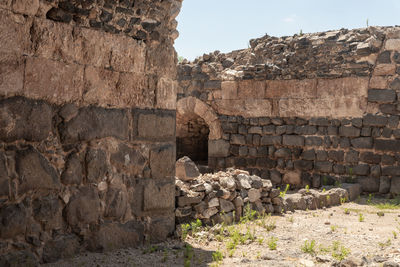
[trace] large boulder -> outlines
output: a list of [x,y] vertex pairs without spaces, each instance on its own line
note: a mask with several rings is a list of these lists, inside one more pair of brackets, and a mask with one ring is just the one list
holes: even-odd
[[189,157],[185,156],[177,160],[175,167],[176,167],[176,177],[184,181],[189,181],[193,180],[199,176],[200,176],[200,173],[196,165]]

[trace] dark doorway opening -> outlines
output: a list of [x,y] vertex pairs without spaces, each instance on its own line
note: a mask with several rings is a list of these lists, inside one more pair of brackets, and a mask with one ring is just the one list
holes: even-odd
[[185,118],[178,114],[177,115],[177,129],[176,133],[177,137],[176,141],[177,145],[177,159],[182,157],[187,156],[193,160],[196,164],[208,166],[208,144],[209,128],[203,119],[198,116],[194,116],[190,118]]

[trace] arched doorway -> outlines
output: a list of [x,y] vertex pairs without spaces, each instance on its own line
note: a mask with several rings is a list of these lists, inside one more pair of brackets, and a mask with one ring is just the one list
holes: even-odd
[[177,103],[176,127],[177,149],[177,158],[187,156],[197,163],[199,165],[208,165],[208,145],[211,140],[218,140],[222,138],[222,132],[220,123],[216,114],[212,108],[200,100],[194,97],[181,98]]

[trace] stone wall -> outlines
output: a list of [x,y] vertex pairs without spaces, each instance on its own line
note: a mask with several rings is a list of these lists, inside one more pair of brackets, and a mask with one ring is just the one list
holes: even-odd
[[306,184],[318,187],[322,184],[331,184],[339,182],[357,182],[361,184],[363,191],[400,194],[400,141],[399,114],[400,78],[399,73],[400,27],[370,28],[349,31],[345,30],[278,38],[268,36],[250,41],[251,48],[224,54],[217,52],[206,54],[192,62],[185,61],[178,65],[178,114],[187,99],[195,98],[216,113],[221,127],[221,138],[209,140],[209,164],[216,169],[228,167],[244,168],[252,173],[271,180],[275,184],[289,183],[302,188]]
[[161,240],[174,231],[175,158],[176,58],[173,43],[177,36],[175,19],[182,1],[110,1],[6,0],[0,2],[0,236],[0,265],[4,266],[54,261],[64,257],[69,257],[83,250],[101,251],[120,247],[137,246],[146,241],[155,242]]

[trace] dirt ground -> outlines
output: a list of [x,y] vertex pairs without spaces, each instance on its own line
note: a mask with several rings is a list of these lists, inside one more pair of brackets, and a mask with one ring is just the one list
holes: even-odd
[[298,211],[280,216],[266,216],[260,219],[253,219],[250,214],[241,224],[229,226],[200,227],[193,232],[189,231],[184,243],[176,238],[161,244],[149,246],[139,249],[126,249],[101,254],[97,253],[87,253],[71,259],[60,261],[56,263],[44,265],[48,267],[79,266],[229,266],[378,266],[397,266],[396,263],[400,264],[400,205],[373,205],[381,201],[365,197],[354,203],[346,203],[340,206],[313,211]]

